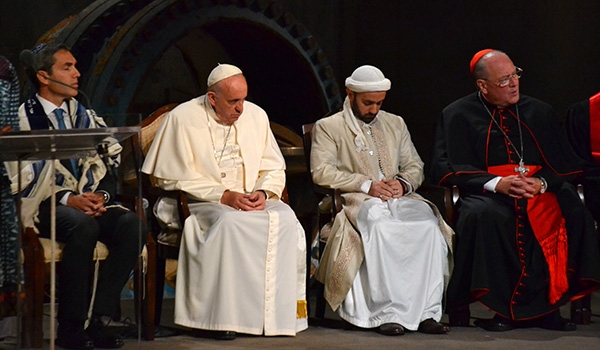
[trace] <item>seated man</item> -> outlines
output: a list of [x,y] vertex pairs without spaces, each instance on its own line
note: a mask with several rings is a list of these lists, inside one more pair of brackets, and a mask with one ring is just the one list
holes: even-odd
[[444,222],[436,208],[414,192],[423,180],[423,164],[412,142],[404,120],[400,117],[380,110],[391,83],[378,68],[366,65],[356,69],[346,81],[347,95],[341,112],[317,121],[314,126],[311,156],[311,172],[313,180],[318,185],[340,189],[344,200],[343,209],[336,215],[319,269],[317,278],[325,284],[325,297],[330,305],[343,319],[356,326],[376,329],[383,335],[403,335],[406,329],[428,333],[445,333],[450,329],[439,323],[442,316],[442,299],[444,294],[445,280],[449,275],[450,242],[453,232]]
[[[16,305],[17,291],[20,283],[19,234],[18,223],[16,213],[15,201],[11,193],[11,182],[7,175],[4,163],[0,162],[0,259],[2,263],[0,267],[0,285],[2,289],[0,293],[0,327],[0,338],[15,336],[13,328],[16,316],[9,311]],[[20,90],[17,72],[11,63],[4,56],[0,56],[0,135],[5,132],[18,131],[19,127],[17,111],[19,106],[19,96]]]
[[560,130],[557,117],[550,105],[519,93],[519,80],[522,72],[504,52],[489,49],[478,52],[469,65],[479,90],[452,103],[443,110],[437,127],[432,168],[432,180],[442,185],[459,186],[460,196],[456,232],[455,268],[448,288],[447,305],[449,313],[460,317],[450,320],[452,325],[469,325],[468,304],[477,300],[495,313],[494,318],[475,323],[488,331],[508,331],[517,326],[538,326],[547,329],[569,331],[577,329],[571,321],[561,318],[559,308],[567,302],[581,297],[600,287],[600,263],[597,240],[592,218],[579,199],[573,185],[568,182],[579,170],[573,162],[574,156]]
[[590,211],[596,222],[600,222],[600,177],[600,92],[589,98],[574,104],[569,108],[565,122],[565,129],[568,140],[579,159],[583,170],[583,181],[585,196],[585,202],[586,206]]
[[[600,223],[600,111],[600,92],[589,98],[574,104],[568,110],[565,122],[565,129],[567,137],[580,162],[583,171],[583,175],[580,180],[582,184],[585,197],[585,206],[591,213],[596,223]],[[576,323],[587,324],[591,323],[591,298],[587,297],[575,302],[571,306],[571,316]]]
[[[51,233],[51,183],[55,178],[56,190],[56,241],[64,243],[62,262],[58,272],[59,290],[57,345],[67,349],[118,348],[123,346],[123,340],[119,335],[108,332],[106,319],[114,317],[118,308],[121,292],[129,277],[145,242],[147,229],[136,214],[114,203],[117,180],[113,171],[121,149],[119,144],[109,147],[107,163],[97,156],[80,159],[55,161],[55,177],[50,172],[51,161],[23,163],[22,174],[23,183],[21,216],[25,227],[35,226],[42,237],[49,238]],[[45,45],[41,44],[29,63],[28,72],[37,90],[19,109],[20,130],[29,130],[85,128],[106,128],[104,121],[77,101],[79,72],[76,67],[76,61],[68,47],[62,44]],[[109,254],[100,271],[91,322],[84,332],[90,301],[91,271],[97,240],[105,243],[109,250]],[[10,162],[12,186],[17,190],[18,174],[15,162]]]
[[237,332],[259,335],[293,335],[307,328],[307,308],[305,296],[306,246],[303,230],[292,209],[280,200],[285,184],[285,162],[270,128],[267,115],[259,106],[245,100],[248,92],[246,80],[240,69],[232,65],[222,64],[213,69],[208,78],[208,92],[177,107],[166,116],[156,135],[141,171],[153,175],[162,189],[184,191],[190,199],[189,208],[192,214],[184,223],[176,285],[175,323],[188,327],[212,331],[214,338],[225,340],[235,339]]

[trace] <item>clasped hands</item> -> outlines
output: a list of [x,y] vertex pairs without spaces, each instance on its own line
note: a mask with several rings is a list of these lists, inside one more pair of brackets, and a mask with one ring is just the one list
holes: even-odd
[[70,194],[67,200],[67,205],[83,212],[87,215],[94,217],[99,217],[108,210],[104,207],[105,203],[104,200],[104,196],[100,193],[87,192],[80,194]]
[[229,206],[235,209],[245,211],[250,211],[261,210],[265,209],[266,203],[266,196],[265,192],[259,190],[254,192],[250,194],[246,194],[229,190],[228,190],[223,193],[221,199],[221,203]]
[[371,196],[380,198],[381,200],[386,201],[392,198],[399,198],[403,196],[404,190],[402,185],[399,180],[394,179],[392,180],[387,180],[385,179],[381,181],[372,181],[368,194]]
[[514,198],[520,199],[522,198],[531,199],[541,191],[541,179],[534,177],[526,177],[522,175],[509,175],[511,176],[502,177],[496,186],[496,192],[502,193]]

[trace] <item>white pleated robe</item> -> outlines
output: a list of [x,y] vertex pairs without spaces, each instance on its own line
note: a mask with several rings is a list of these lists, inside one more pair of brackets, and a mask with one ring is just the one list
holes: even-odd
[[431,318],[439,322],[443,314],[442,304],[445,276],[449,276],[448,255],[448,248],[438,226],[438,220],[426,202],[408,197],[403,197],[386,201],[375,198],[363,202],[357,218],[357,222],[365,255],[350,289],[338,311],[341,317],[351,323],[360,327],[369,328],[377,327],[385,323],[399,323],[409,330],[416,331],[421,321]]
[[[279,200],[285,184],[285,162],[270,129],[266,112],[246,100],[243,114],[231,127],[218,124],[217,117],[205,99],[205,95],[178,106],[168,115],[158,131],[141,170],[154,176],[161,187],[168,190],[183,190],[189,195],[191,216],[185,220],[178,264],[175,307],[175,323],[188,327],[211,330],[225,330],[251,334],[278,335],[292,335],[307,328],[306,297],[306,248],[304,232],[291,208]],[[265,210],[248,212],[236,210],[219,202],[225,189],[249,194],[260,189],[270,195]]]

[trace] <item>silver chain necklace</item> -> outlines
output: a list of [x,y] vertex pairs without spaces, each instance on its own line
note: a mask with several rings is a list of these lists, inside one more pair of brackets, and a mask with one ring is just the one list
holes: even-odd
[[519,167],[515,167],[514,171],[519,173],[524,176],[531,169],[524,167],[524,149],[523,142],[522,131],[519,113],[518,104],[515,104],[518,126],[520,142],[520,152],[515,148],[514,144],[506,133],[501,127],[499,123],[494,119],[493,115],[490,111],[487,106],[484,102],[481,95],[481,91],[478,92],[478,97],[480,101],[489,115],[491,119],[502,133],[508,142],[519,158]]
[[[228,141],[232,126],[230,124],[227,132],[219,158],[217,158],[217,152],[215,144],[212,133],[212,129],[210,119],[211,119],[209,115],[208,114],[208,108],[211,106],[205,106],[205,109],[206,115],[211,141],[213,148],[213,154],[218,163],[219,167],[223,156],[226,145]],[[223,178],[223,176],[225,174],[221,174]]]

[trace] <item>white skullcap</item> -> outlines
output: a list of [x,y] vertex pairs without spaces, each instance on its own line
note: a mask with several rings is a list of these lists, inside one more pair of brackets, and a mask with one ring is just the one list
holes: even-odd
[[345,86],[352,91],[357,93],[368,92],[373,92],[388,91],[391,87],[391,81],[385,77],[379,69],[373,66],[367,65],[363,65],[355,70],[350,77],[345,80]]
[[238,67],[228,64],[218,64],[211,72],[208,77],[207,82],[207,86],[210,87],[220,81],[235,75],[242,74],[242,71]]

